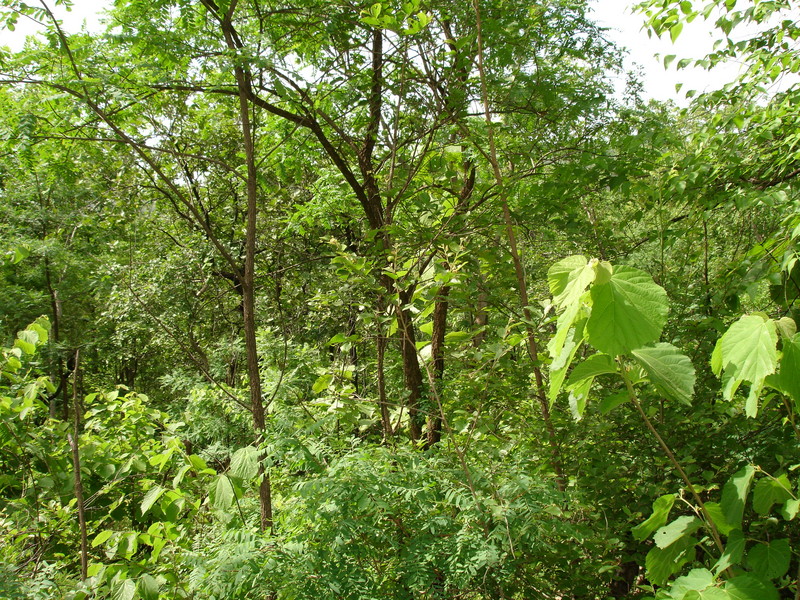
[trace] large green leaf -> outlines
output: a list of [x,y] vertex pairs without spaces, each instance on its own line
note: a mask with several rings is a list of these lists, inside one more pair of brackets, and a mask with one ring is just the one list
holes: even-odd
[[783,339],[782,355],[779,370],[774,379],[777,388],[783,393],[791,398],[795,402],[796,410],[800,408],[800,334],[796,334],[789,340]]
[[778,600],[779,596],[778,591],[768,582],[762,580],[754,576],[745,574],[732,578],[726,582],[724,588],[732,600]]
[[161,486],[156,484],[148,490],[141,504],[141,514],[143,515],[147,513],[153,505],[167,490]]
[[553,359],[557,359],[562,353],[563,348],[570,338],[573,338],[579,328],[582,337],[584,330],[583,325],[577,325],[583,321],[581,317],[586,311],[582,311],[580,302],[568,306],[564,312],[559,317],[557,321],[557,328],[556,333],[547,345],[550,355]]
[[658,391],[669,399],[674,399],[690,406],[695,384],[695,370],[690,360],[675,347],[667,343],[659,343],[652,346],[637,349],[632,351],[633,355],[646,372],[650,381]]
[[648,580],[657,585],[664,585],[670,576],[680,571],[683,565],[695,558],[694,548],[697,540],[689,536],[680,539],[666,548],[652,547],[646,557],[645,562]]
[[653,511],[649,518],[632,529],[632,534],[635,540],[642,541],[648,538],[652,533],[666,524],[670,512],[674,504],[676,497],[673,493],[662,496],[655,500],[652,506]]
[[585,320],[583,319],[577,322],[573,328],[569,329],[566,341],[561,350],[559,355],[555,357],[550,366],[550,377],[548,397],[551,405],[555,402],[563,384],[567,372],[574,357],[582,342]]
[[777,334],[775,322],[760,315],[745,315],[732,325],[718,341],[712,354],[711,366],[716,375],[720,376],[724,373],[727,379],[723,389],[723,397],[729,401],[743,381],[748,381],[751,387],[746,404],[746,414],[751,417],[755,417],[757,413],[757,399],[767,376],[775,372],[777,364]]
[[689,536],[700,528],[704,524],[701,520],[693,516],[682,516],[677,518],[671,523],[659,529],[654,536],[654,540],[657,546],[662,549],[666,548],[682,538]]
[[210,500],[213,508],[225,511],[232,507],[235,500],[235,492],[232,484],[229,478],[224,475],[220,475],[213,482],[209,491]]
[[728,522],[721,505],[715,502],[706,502],[705,505],[706,511],[719,532],[724,535],[728,535],[735,527]]
[[587,378],[593,378],[599,375],[606,374],[612,374],[617,372],[617,366],[614,360],[611,356],[604,354],[596,354],[589,357],[574,368],[570,376],[567,386],[571,388],[575,387]]
[[788,572],[791,555],[791,549],[788,539],[779,539],[766,543],[761,543],[754,546],[748,551],[747,557],[747,561],[754,573],[767,579],[774,579],[782,576]]
[[260,453],[258,449],[252,446],[246,446],[236,451],[232,456],[231,461],[229,475],[241,480],[251,480],[255,478],[259,470],[259,461]]
[[112,587],[111,600],[132,600],[136,592],[136,583],[130,579],[126,579],[115,583]]
[[716,587],[709,587],[699,591],[691,590],[683,595],[681,600],[731,600],[731,596],[723,589]]
[[145,573],[140,576],[137,585],[137,589],[142,600],[158,600],[159,596],[159,584],[157,580],[150,575]]
[[554,298],[554,303],[560,308],[566,307],[578,301],[587,287],[595,279],[595,272],[592,266],[583,255],[573,255],[565,258],[552,265],[548,271],[547,276],[550,290]]
[[686,593],[690,591],[701,591],[713,585],[714,581],[714,575],[706,569],[692,569],[688,574],[677,578],[672,584],[670,589],[670,593],[673,598],[679,599],[683,598]]
[[591,289],[592,309],[587,325],[588,342],[602,352],[615,356],[626,353],[656,341],[660,336],[667,317],[668,307],[666,292],[654,282],[648,274],[634,268],[621,266],[615,268],[613,273],[606,283],[593,285]]
[[746,540],[743,533],[740,529],[735,529],[729,533],[722,556],[717,561],[713,568],[714,572],[718,574],[724,571],[730,566],[740,564],[743,558]]
[[791,498],[792,498],[792,486],[785,474],[776,478],[766,477],[759,480],[754,489],[753,494],[753,508],[759,515],[766,515],[775,503],[782,503]]
[[754,476],[755,471],[752,466],[746,465],[732,476],[726,483],[723,488],[720,505],[725,517],[726,522],[735,528],[741,528],[743,513],[747,496]]

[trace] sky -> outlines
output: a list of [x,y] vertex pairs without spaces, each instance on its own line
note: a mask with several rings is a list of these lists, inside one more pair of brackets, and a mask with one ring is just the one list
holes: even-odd
[[[625,65],[628,70],[640,69],[645,98],[660,100],[672,100],[682,107],[686,105],[685,91],[691,89],[702,91],[718,88],[733,79],[737,73],[737,67],[733,65],[717,68],[710,72],[700,69],[685,69],[678,71],[674,65],[665,71],[662,61],[655,56],[674,54],[679,58],[700,58],[711,50],[713,42],[711,24],[699,19],[688,25],[674,45],[666,34],[661,40],[655,37],[650,38],[642,28],[644,17],[633,13],[630,7],[635,3],[630,0],[590,0],[590,6],[595,20],[608,29],[607,35],[613,41],[629,50]],[[79,30],[85,21],[90,30],[100,29],[98,12],[105,3],[100,0],[74,0],[73,10],[67,14],[62,8],[57,13],[63,20],[64,27],[67,32]],[[35,32],[36,26],[21,19],[14,32],[0,31],[0,42],[16,50],[22,47],[25,36]],[[677,83],[684,83],[681,92],[676,92]],[[624,80],[619,80],[618,88],[624,87]]]

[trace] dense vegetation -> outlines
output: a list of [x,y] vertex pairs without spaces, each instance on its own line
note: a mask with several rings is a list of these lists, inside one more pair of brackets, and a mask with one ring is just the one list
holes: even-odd
[[714,21],[721,41],[700,66],[734,59],[745,66],[739,79],[719,91],[696,95],[686,110],[643,100],[635,78],[620,92],[621,54],[593,22],[584,0],[424,1],[114,0],[103,35],[65,32],[46,4],[1,0],[0,21],[8,29],[27,17],[44,22],[46,34],[16,53],[0,49],[0,480],[0,598],[237,599],[634,598],[732,600],[799,598],[800,345],[799,321],[800,149],[799,26],[790,0],[652,0],[639,8],[652,32],[678,39],[687,20]]

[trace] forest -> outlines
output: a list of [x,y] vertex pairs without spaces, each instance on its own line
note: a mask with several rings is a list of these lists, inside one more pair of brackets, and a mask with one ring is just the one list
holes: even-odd
[[[545,599],[756,600],[800,599],[800,262],[800,6],[791,0],[644,0],[635,9],[650,34],[673,39],[677,54],[661,57],[666,68],[741,64],[738,77],[716,90],[686,90],[686,107],[652,100],[583,0],[113,0],[100,33],[66,30],[47,0],[0,0],[0,33],[34,18],[44,31],[16,51],[0,47],[0,599],[429,600]],[[682,29],[692,21],[707,21],[717,41],[705,56],[680,56]]]

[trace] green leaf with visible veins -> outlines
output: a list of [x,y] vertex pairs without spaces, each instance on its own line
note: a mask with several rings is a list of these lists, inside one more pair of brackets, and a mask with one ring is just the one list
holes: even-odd
[[649,518],[632,529],[632,533],[635,540],[642,541],[646,539],[655,531],[666,524],[670,512],[674,504],[676,497],[674,494],[667,494],[658,498],[652,505],[653,511]]
[[657,546],[662,549],[666,548],[680,539],[690,535],[700,528],[704,524],[701,520],[693,516],[682,516],[677,518],[671,523],[659,529],[654,536],[654,540]]
[[617,368],[616,364],[611,356],[604,354],[596,354],[589,357],[575,367],[570,375],[568,383],[568,388],[572,388],[585,379],[594,377],[604,374],[612,374],[617,372]]
[[229,476],[242,480],[251,480],[257,476],[259,469],[259,450],[252,446],[247,446],[236,450],[231,459]]
[[722,510],[725,516],[726,522],[736,529],[741,528],[743,514],[745,503],[755,472],[753,466],[747,465],[734,474],[726,483],[723,488],[720,504]]
[[776,376],[770,378],[770,383],[775,383],[777,388],[783,393],[791,398],[794,402],[796,407],[800,407],[800,334],[796,334],[789,340],[783,339],[782,356],[779,370]]
[[548,282],[555,304],[559,307],[566,307],[578,301],[587,287],[595,279],[595,271],[584,256],[576,255],[565,258],[551,266],[547,274]]
[[649,580],[657,585],[664,585],[670,576],[679,571],[683,565],[695,558],[694,548],[698,540],[687,535],[666,548],[652,547],[647,555],[645,561],[647,576]]
[[695,371],[690,359],[683,354],[675,347],[667,343],[658,343],[653,346],[641,348],[632,351],[633,355],[647,373],[650,381],[657,390],[669,399],[677,400],[690,406],[695,384]]
[[682,596],[682,600],[731,600],[731,596],[723,589],[716,587],[709,587],[699,591],[691,590]]
[[712,369],[718,377],[724,373],[729,380],[723,388],[723,397],[727,400],[731,400],[735,392],[743,381],[750,382],[751,388],[746,404],[746,415],[754,418],[757,413],[757,399],[767,376],[775,372],[777,364],[777,334],[775,322],[758,315],[746,315],[733,324],[717,343],[713,352],[711,363]]
[[785,474],[775,478],[766,477],[759,480],[754,489],[753,494],[753,509],[760,515],[766,515],[775,503],[782,503],[791,498],[792,498],[792,486]]
[[690,591],[701,591],[713,585],[714,581],[714,575],[706,569],[693,569],[686,575],[677,578],[672,584],[670,590],[670,594],[675,598],[683,598],[686,593]]
[[779,596],[778,592],[772,584],[748,574],[735,577],[726,582],[724,588],[732,600],[778,600]]
[[663,288],[657,285],[648,274],[630,267],[620,266],[615,268],[609,282],[599,285],[593,285],[591,289],[592,309],[587,325],[588,339],[589,343],[602,352],[615,356],[624,354],[658,340],[665,324],[668,310],[667,296]]
[[765,543],[760,543],[750,549],[747,555],[747,561],[752,570],[758,575],[767,579],[773,579],[784,576],[788,571],[791,555],[791,548],[787,539],[780,539]]

